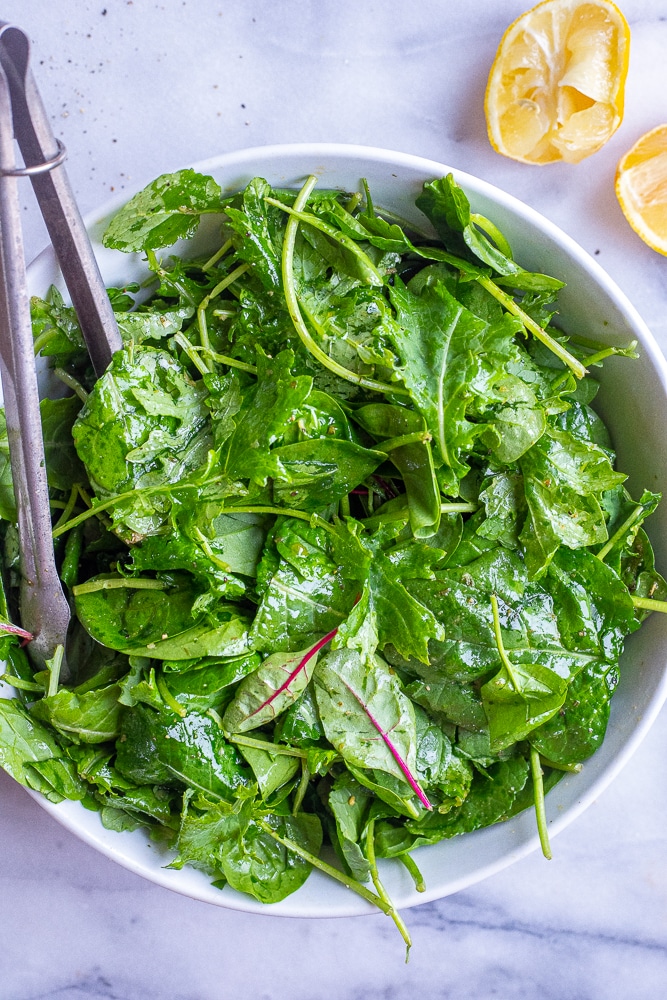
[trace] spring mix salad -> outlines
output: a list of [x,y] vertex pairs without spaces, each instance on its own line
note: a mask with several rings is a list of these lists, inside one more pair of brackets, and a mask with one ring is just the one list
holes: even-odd
[[[543,794],[564,772],[577,770],[603,741],[624,640],[667,595],[642,524],[660,499],[648,490],[636,500],[627,493],[606,428],[591,406],[598,388],[594,373],[609,355],[634,353],[566,336],[553,323],[560,280],[522,269],[495,224],[476,215],[451,175],[425,184],[416,201],[425,232],[374,208],[372,194],[319,190],[311,177],[299,192],[273,189],[259,177],[229,198],[212,178],[187,170],[158,178],[120,211],[106,231],[106,246],[144,255],[151,273],[147,283],[109,291],[125,345],[96,382],[74,313],[55,288],[32,304],[36,352],[46,357],[68,393],[41,403],[59,569],[76,616],[66,656],[75,676],[60,683],[60,654],[35,674],[17,626],[18,550],[6,433],[0,436],[0,496],[4,590],[0,615],[7,698],[0,699],[0,765],[52,801],[77,799],[114,831],[143,827],[172,850],[172,866],[194,865],[215,880],[270,904],[299,889],[315,866],[390,914],[410,941],[378,874],[377,858],[396,858],[423,888],[413,849],[478,829],[534,805],[544,851],[549,854]],[[193,235],[205,215],[213,215],[218,243],[205,258],[159,251]]]

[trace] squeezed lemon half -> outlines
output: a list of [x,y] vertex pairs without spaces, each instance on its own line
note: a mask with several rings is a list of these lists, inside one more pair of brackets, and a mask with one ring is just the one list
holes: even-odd
[[629,61],[630,31],[624,15],[611,0],[545,0],[520,16],[503,34],[489,77],[484,104],[489,140],[496,151],[521,162],[539,164],[561,161],[576,163],[598,150],[613,134],[622,121],[625,83]]

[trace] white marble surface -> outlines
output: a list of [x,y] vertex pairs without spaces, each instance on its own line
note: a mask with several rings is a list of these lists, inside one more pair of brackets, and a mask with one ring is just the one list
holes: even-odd
[[[468,170],[519,196],[557,223],[594,254],[630,298],[667,349],[667,261],[646,248],[627,226],[614,199],[613,178],[617,160],[641,133],[667,119],[667,6],[663,0],[620,0],[633,34],[624,125],[603,150],[578,166],[527,167],[499,157],[487,144],[482,105],[487,71],[502,31],[528,4],[523,0],[274,0],[3,0],[0,17],[24,27],[33,40],[33,68],[57,132],[69,149],[69,173],[83,212],[170,169],[242,146],[309,140],[363,143],[412,152]],[[407,967],[394,927],[384,916],[312,921],[243,914],[189,900],[145,882],[94,852],[59,826],[20,788],[0,772],[0,1000],[325,1000],[452,998],[459,1000],[653,1000],[663,996],[667,979],[667,709],[663,712],[639,751],[600,800],[554,841],[554,861],[533,856],[467,891],[404,913],[416,944]],[[26,195],[26,243],[30,256],[46,242],[34,205]]]

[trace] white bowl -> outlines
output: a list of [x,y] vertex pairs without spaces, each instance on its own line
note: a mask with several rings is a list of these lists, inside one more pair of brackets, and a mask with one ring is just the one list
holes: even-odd
[[[390,208],[406,219],[424,220],[413,205],[424,181],[452,172],[471,200],[473,210],[491,218],[508,237],[516,258],[526,269],[544,271],[565,280],[558,321],[566,331],[620,345],[636,338],[641,354],[637,361],[612,359],[605,363],[597,408],[610,427],[621,470],[629,472],[629,486],[634,495],[644,487],[658,492],[667,485],[667,451],[664,447],[664,428],[667,424],[667,365],[651,334],[631,304],[598,264],[563,232],[533,210],[489,184],[443,164],[405,154],[360,146],[305,144],[250,149],[223,155],[195,166],[212,176],[231,193],[259,174],[275,186],[298,186],[308,174],[317,173],[321,185],[356,190],[362,177],[368,181],[377,205]],[[547,796],[546,811],[552,835],[574,820],[615,776],[648,731],[667,695],[667,615],[654,615],[629,639],[621,664],[621,681],[612,701],[611,718],[605,743],[577,775],[567,775]],[[325,917],[378,912],[363,900],[319,872],[313,872],[304,886],[284,901],[267,906],[227,888],[214,889],[205,875],[193,869],[175,871],[164,868],[171,858],[142,832],[116,833],[103,829],[98,815],[71,801],[54,806],[36,794],[37,801],[69,830],[111,859],[156,883],[188,896],[235,909],[291,916]],[[381,862],[382,879],[397,906],[406,907],[454,893],[513,863],[538,847],[534,816],[530,810],[504,823],[418,850],[416,858],[426,880],[426,893],[417,893],[404,867],[396,861]],[[87,219],[104,279],[109,285],[126,283],[147,273],[139,256],[107,251],[100,242],[108,220],[126,199],[125,195]],[[29,269],[31,292],[43,295],[51,282],[62,286],[52,250],[46,250]],[[667,502],[650,518],[648,530],[656,550],[658,567],[667,568]]]

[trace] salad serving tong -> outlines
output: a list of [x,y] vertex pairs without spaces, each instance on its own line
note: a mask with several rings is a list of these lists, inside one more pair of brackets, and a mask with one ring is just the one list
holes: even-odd
[[[27,648],[35,665],[42,667],[60,645],[65,648],[71,612],[56,568],[42,432],[18,192],[18,180],[29,176],[80,325],[95,373],[99,378],[122,343],[110,302],[63,165],[67,150],[54,136],[29,65],[30,43],[24,31],[0,20],[0,366],[12,476],[17,511],[20,552],[20,611],[22,627],[33,636]],[[63,658],[60,675],[63,682],[71,675]],[[24,162],[17,165],[16,145]]]

